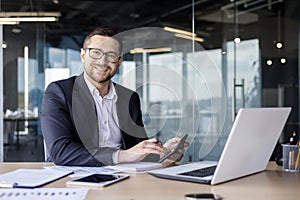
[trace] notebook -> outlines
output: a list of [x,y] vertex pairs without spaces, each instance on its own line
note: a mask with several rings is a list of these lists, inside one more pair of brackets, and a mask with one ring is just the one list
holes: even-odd
[[147,171],[155,169],[160,168],[162,167],[162,163],[152,162],[134,162],[130,163],[121,163],[116,165],[110,166],[105,167],[111,169],[112,169],[120,171],[131,172],[140,172]]
[[73,171],[61,171],[50,169],[21,169],[23,168],[8,172],[0,175],[0,188],[33,188],[40,187],[54,181],[73,173]]
[[[245,176],[265,170],[276,144],[285,124],[291,110],[291,108],[243,108],[239,110],[227,140],[220,158],[218,162],[212,161],[203,161],[180,165],[178,166],[154,170],[147,173],[157,177],[171,179],[202,183],[207,183],[213,185]],[[202,175],[200,174],[211,172],[210,175]]]

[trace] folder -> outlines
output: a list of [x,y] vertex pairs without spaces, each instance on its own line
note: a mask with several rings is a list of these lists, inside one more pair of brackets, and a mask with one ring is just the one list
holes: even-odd
[[56,180],[66,176],[73,173],[73,171],[59,171],[51,169],[18,169],[13,171],[6,173],[0,175],[0,187],[3,188],[33,188],[40,187]]

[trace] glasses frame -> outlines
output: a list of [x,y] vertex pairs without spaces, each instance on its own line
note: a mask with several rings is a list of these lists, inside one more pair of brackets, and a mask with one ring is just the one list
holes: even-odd
[[[97,48],[86,48],[84,49],[85,51],[88,50],[89,52],[89,56],[93,59],[100,59],[104,57],[102,56],[106,56],[103,58],[107,59],[105,60],[111,63],[117,63],[119,60],[121,56],[120,54],[113,52],[103,52],[101,49]],[[103,54],[98,58],[94,58],[96,57],[91,56],[91,50],[97,50],[101,52]],[[107,55],[109,54],[115,54],[117,56],[116,61],[112,61],[108,60],[108,59]]]

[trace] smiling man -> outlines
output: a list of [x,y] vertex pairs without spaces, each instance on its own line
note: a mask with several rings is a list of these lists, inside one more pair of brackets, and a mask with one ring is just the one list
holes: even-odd
[[[139,97],[137,93],[117,84],[112,82],[111,79],[116,73],[122,62],[122,42],[116,35],[115,31],[108,27],[98,27],[86,36],[81,51],[81,60],[85,71],[81,75],[70,77],[69,79],[57,81],[49,84],[44,94],[41,113],[41,124],[43,134],[47,148],[47,160],[59,165],[88,166],[96,166],[111,165],[126,162],[134,162],[144,160],[157,159],[176,146],[180,139],[178,137],[170,139],[163,146],[155,137],[149,140],[143,126]],[[178,158],[182,158],[181,154]]]

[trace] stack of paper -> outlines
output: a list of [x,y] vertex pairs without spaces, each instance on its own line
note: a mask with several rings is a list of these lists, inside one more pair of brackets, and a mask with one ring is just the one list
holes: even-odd
[[45,168],[51,169],[59,171],[73,171],[73,173],[68,177],[73,177],[73,178],[86,176],[94,174],[113,174],[119,172],[119,171],[110,168],[102,167],[88,167],[70,166],[46,166]]
[[150,162],[134,162],[130,163],[123,163],[112,166],[108,166],[107,168],[111,168],[116,170],[128,172],[137,172],[148,171],[160,168],[162,167],[162,163]]

